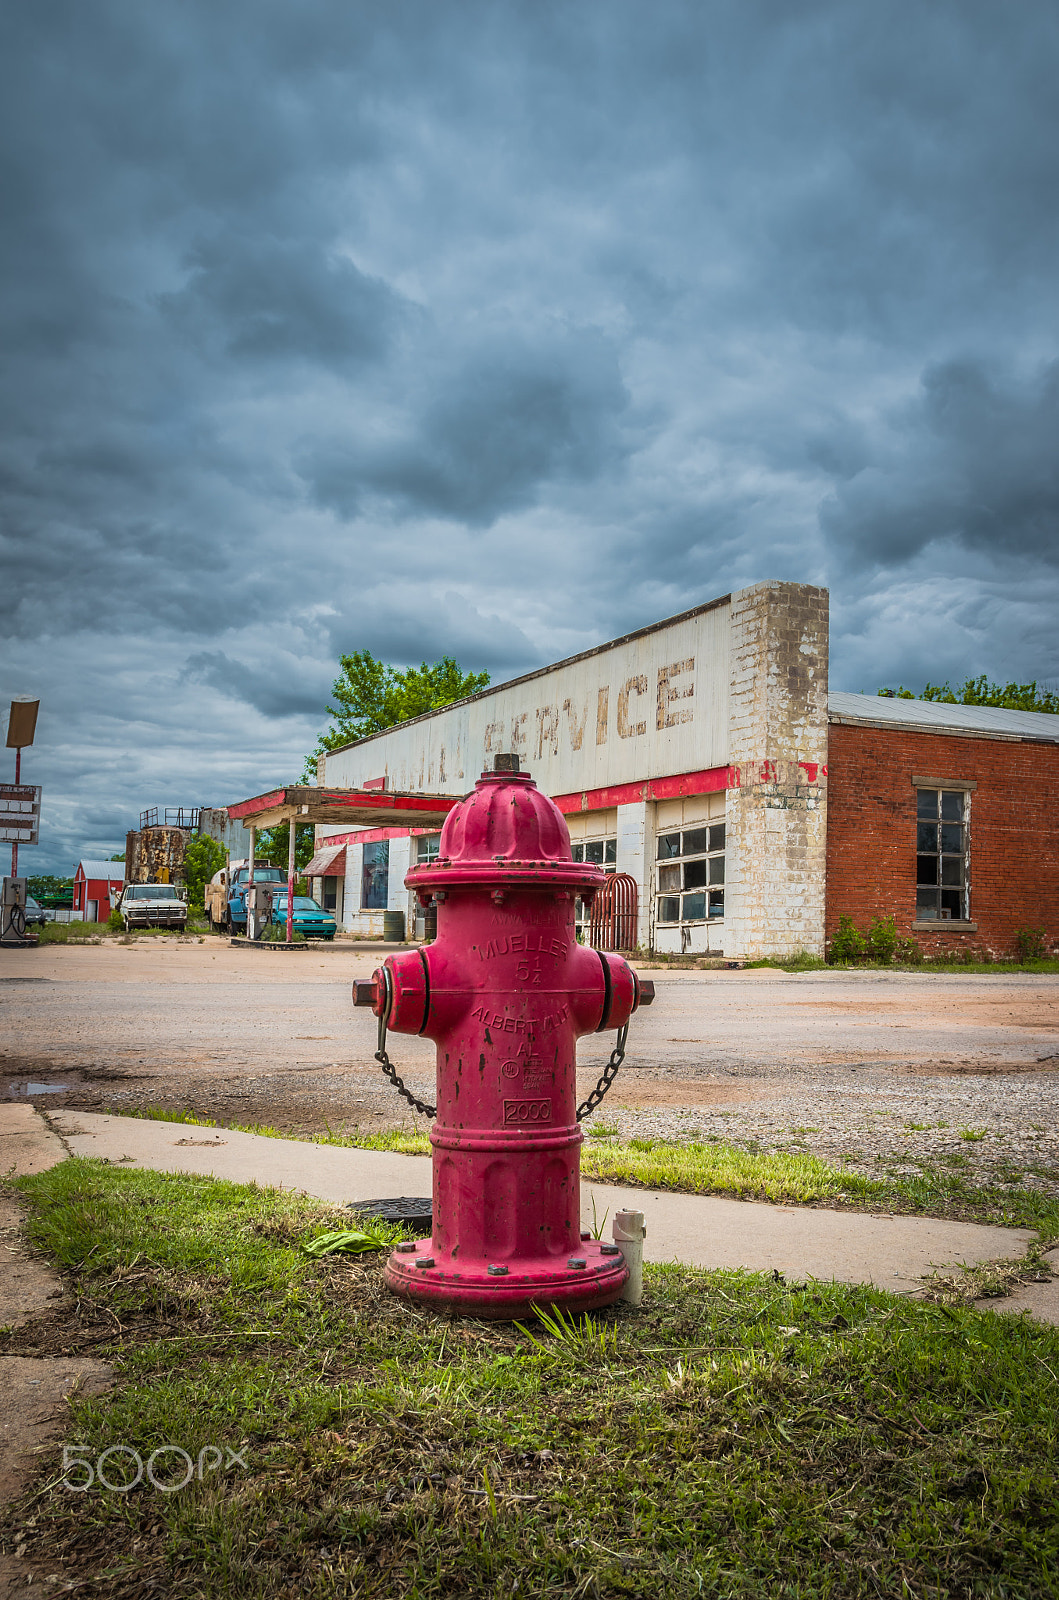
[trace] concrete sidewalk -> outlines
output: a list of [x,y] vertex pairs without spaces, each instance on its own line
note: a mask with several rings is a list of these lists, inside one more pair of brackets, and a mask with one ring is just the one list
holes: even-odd
[[[871,1283],[891,1291],[911,1292],[932,1269],[1019,1256],[1035,1236],[1031,1231],[925,1218],[778,1206],[713,1197],[621,1188],[585,1182],[582,1187],[584,1226],[604,1218],[625,1207],[642,1210],[647,1218],[646,1261],[677,1261],[708,1268],[741,1268],[851,1283]],[[277,1139],[233,1131],[64,1110],[52,1114],[51,1122],[72,1154],[172,1172],[186,1172],[297,1190],[336,1203],[431,1193],[431,1159]]]

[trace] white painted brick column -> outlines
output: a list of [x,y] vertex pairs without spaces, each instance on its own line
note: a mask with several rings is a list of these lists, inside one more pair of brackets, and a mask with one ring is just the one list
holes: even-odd
[[731,602],[729,760],[734,780],[726,795],[726,836],[725,955],[743,959],[789,955],[801,950],[823,955],[826,869],[826,818],[828,598],[826,589],[785,583],[762,583],[733,594]]
[[637,942],[642,949],[650,946],[651,870],[655,845],[654,803],[640,801],[617,807],[617,871],[632,876],[637,884],[638,904]]

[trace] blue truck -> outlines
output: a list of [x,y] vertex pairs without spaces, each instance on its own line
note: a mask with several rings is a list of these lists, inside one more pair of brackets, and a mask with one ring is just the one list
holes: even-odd
[[[246,887],[249,876],[249,860],[230,862],[230,869],[222,868],[206,887],[204,896],[206,912],[212,931],[233,934],[246,934],[247,925]],[[286,889],[287,875],[285,871],[264,863],[255,863],[254,878],[256,883],[267,883],[277,889]]]

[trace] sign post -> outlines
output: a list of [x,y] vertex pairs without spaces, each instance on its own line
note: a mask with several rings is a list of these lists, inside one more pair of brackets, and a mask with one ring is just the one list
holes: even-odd
[[[21,785],[21,749],[33,745],[39,701],[17,700],[11,702],[6,742],[7,747],[15,749],[15,785],[0,785],[0,838],[11,841],[11,878],[17,877],[18,843],[36,844],[38,840],[41,787],[26,788]],[[30,824],[28,837],[24,826],[28,817]]]
[[33,743],[39,701],[21,701],[11,702],[6,744],[15,751],[15,784],[0,784],[0,841],[11,843],[11,877],[4,878],[0,895],[0,939],[5,945],[26,943],[25,936],[26,880],[18,877],[18,843],[34,844],[38,843],[41,790],[39,786],[23,785],[21,781],[21,750]]

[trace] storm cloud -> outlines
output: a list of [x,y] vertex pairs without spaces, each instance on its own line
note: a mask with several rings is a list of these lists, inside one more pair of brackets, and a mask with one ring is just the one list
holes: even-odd
[[320,729],[339,653],[365,647],[400,665],[446,653],[505,678],[765,576],[826,583],[832,588],[833,682],[854,689],[972,673],[1056,680],[1059,236],[1059,14],[1041,0],[1003,9],[974,0],[855,9],[837,0],[661,0],[661,4],[398,0],[386,7],[264,0],[147,9],[128,0],[8,4],[0,76],[0,332],[0,585],[5,693],[42,696],[38,741],[26,767],[46,788],[40,871],[114,849],[143,806],[224,802],[297,774]]

